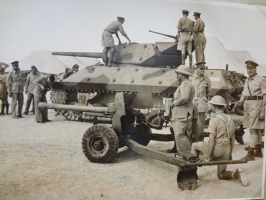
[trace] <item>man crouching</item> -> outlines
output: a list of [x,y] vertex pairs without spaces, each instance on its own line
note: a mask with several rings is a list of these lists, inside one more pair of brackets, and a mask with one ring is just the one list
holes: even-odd
[[[211,118],[209,124],[208,130],[209,134],[209,139],[208,143],[202,142],[197,142],[192,144],[191,154],[197,156],[198,152],[203,154],[203,160],[208,162],[212,160],[215,161],[232,160],[232,156],[231,156],[234,145],[235,137],[235,126],[233,121],[230,116],[225,114],[224,111],[226,103],[223,97],[217,95],[213,97],[209,103],[211,103],[214,114]],[[240,168],[237,169],[236,172],[230,171],[226,171],[227,165],[218,165],[217,175],[219,179],[229,180],[232,179],[236,179],[241,182],[243,186],[247,186],[248,181],[242,169]]]

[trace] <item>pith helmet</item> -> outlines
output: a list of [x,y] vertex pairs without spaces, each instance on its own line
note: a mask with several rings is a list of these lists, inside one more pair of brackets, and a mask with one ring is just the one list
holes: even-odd
[[174,71],[177,73],[184,74],[185,75],[192,76],[190,68],[184,65],[180,65],[177,70]]
[[210,103],[215,105],[219,105],[226,106],[227,105],[224,98],[222,96],[216,95],[214,96],[213,96],[209,102]]

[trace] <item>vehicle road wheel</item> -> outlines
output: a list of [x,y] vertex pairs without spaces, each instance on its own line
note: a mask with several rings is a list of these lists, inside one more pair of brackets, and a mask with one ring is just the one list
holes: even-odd
[[98,124],[91,127],[87,130],[83,136],[82,141],[82,146],[83,152],[88,159],[92,162],[97,163],[106,163],[112,160],[117,153],[119,146],[119,140],[117,135],[114,130],[110,127],[106,125],[102,124]]
[[241,107],[236,106],[234,110],[237,114],[238,115],[242,115],[240,116],[244,115],[243,108],[243,106]]

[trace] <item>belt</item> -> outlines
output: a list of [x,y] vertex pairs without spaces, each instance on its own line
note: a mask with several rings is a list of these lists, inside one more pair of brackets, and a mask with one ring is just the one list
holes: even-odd
[[264,98],[261,96],[247,96],[247,100],[262,100]]

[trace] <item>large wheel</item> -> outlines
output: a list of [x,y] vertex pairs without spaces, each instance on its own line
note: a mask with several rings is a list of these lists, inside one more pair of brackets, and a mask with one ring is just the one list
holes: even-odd
[[85,155],[91,162],[98,163],[106,163],[112,160],[117,153],[119,146],[119,140],[117,135],[114,130],[110,127],[106,125],[102,124],[98,124],[89,128],[85,133],[82,139],[82,148]]

